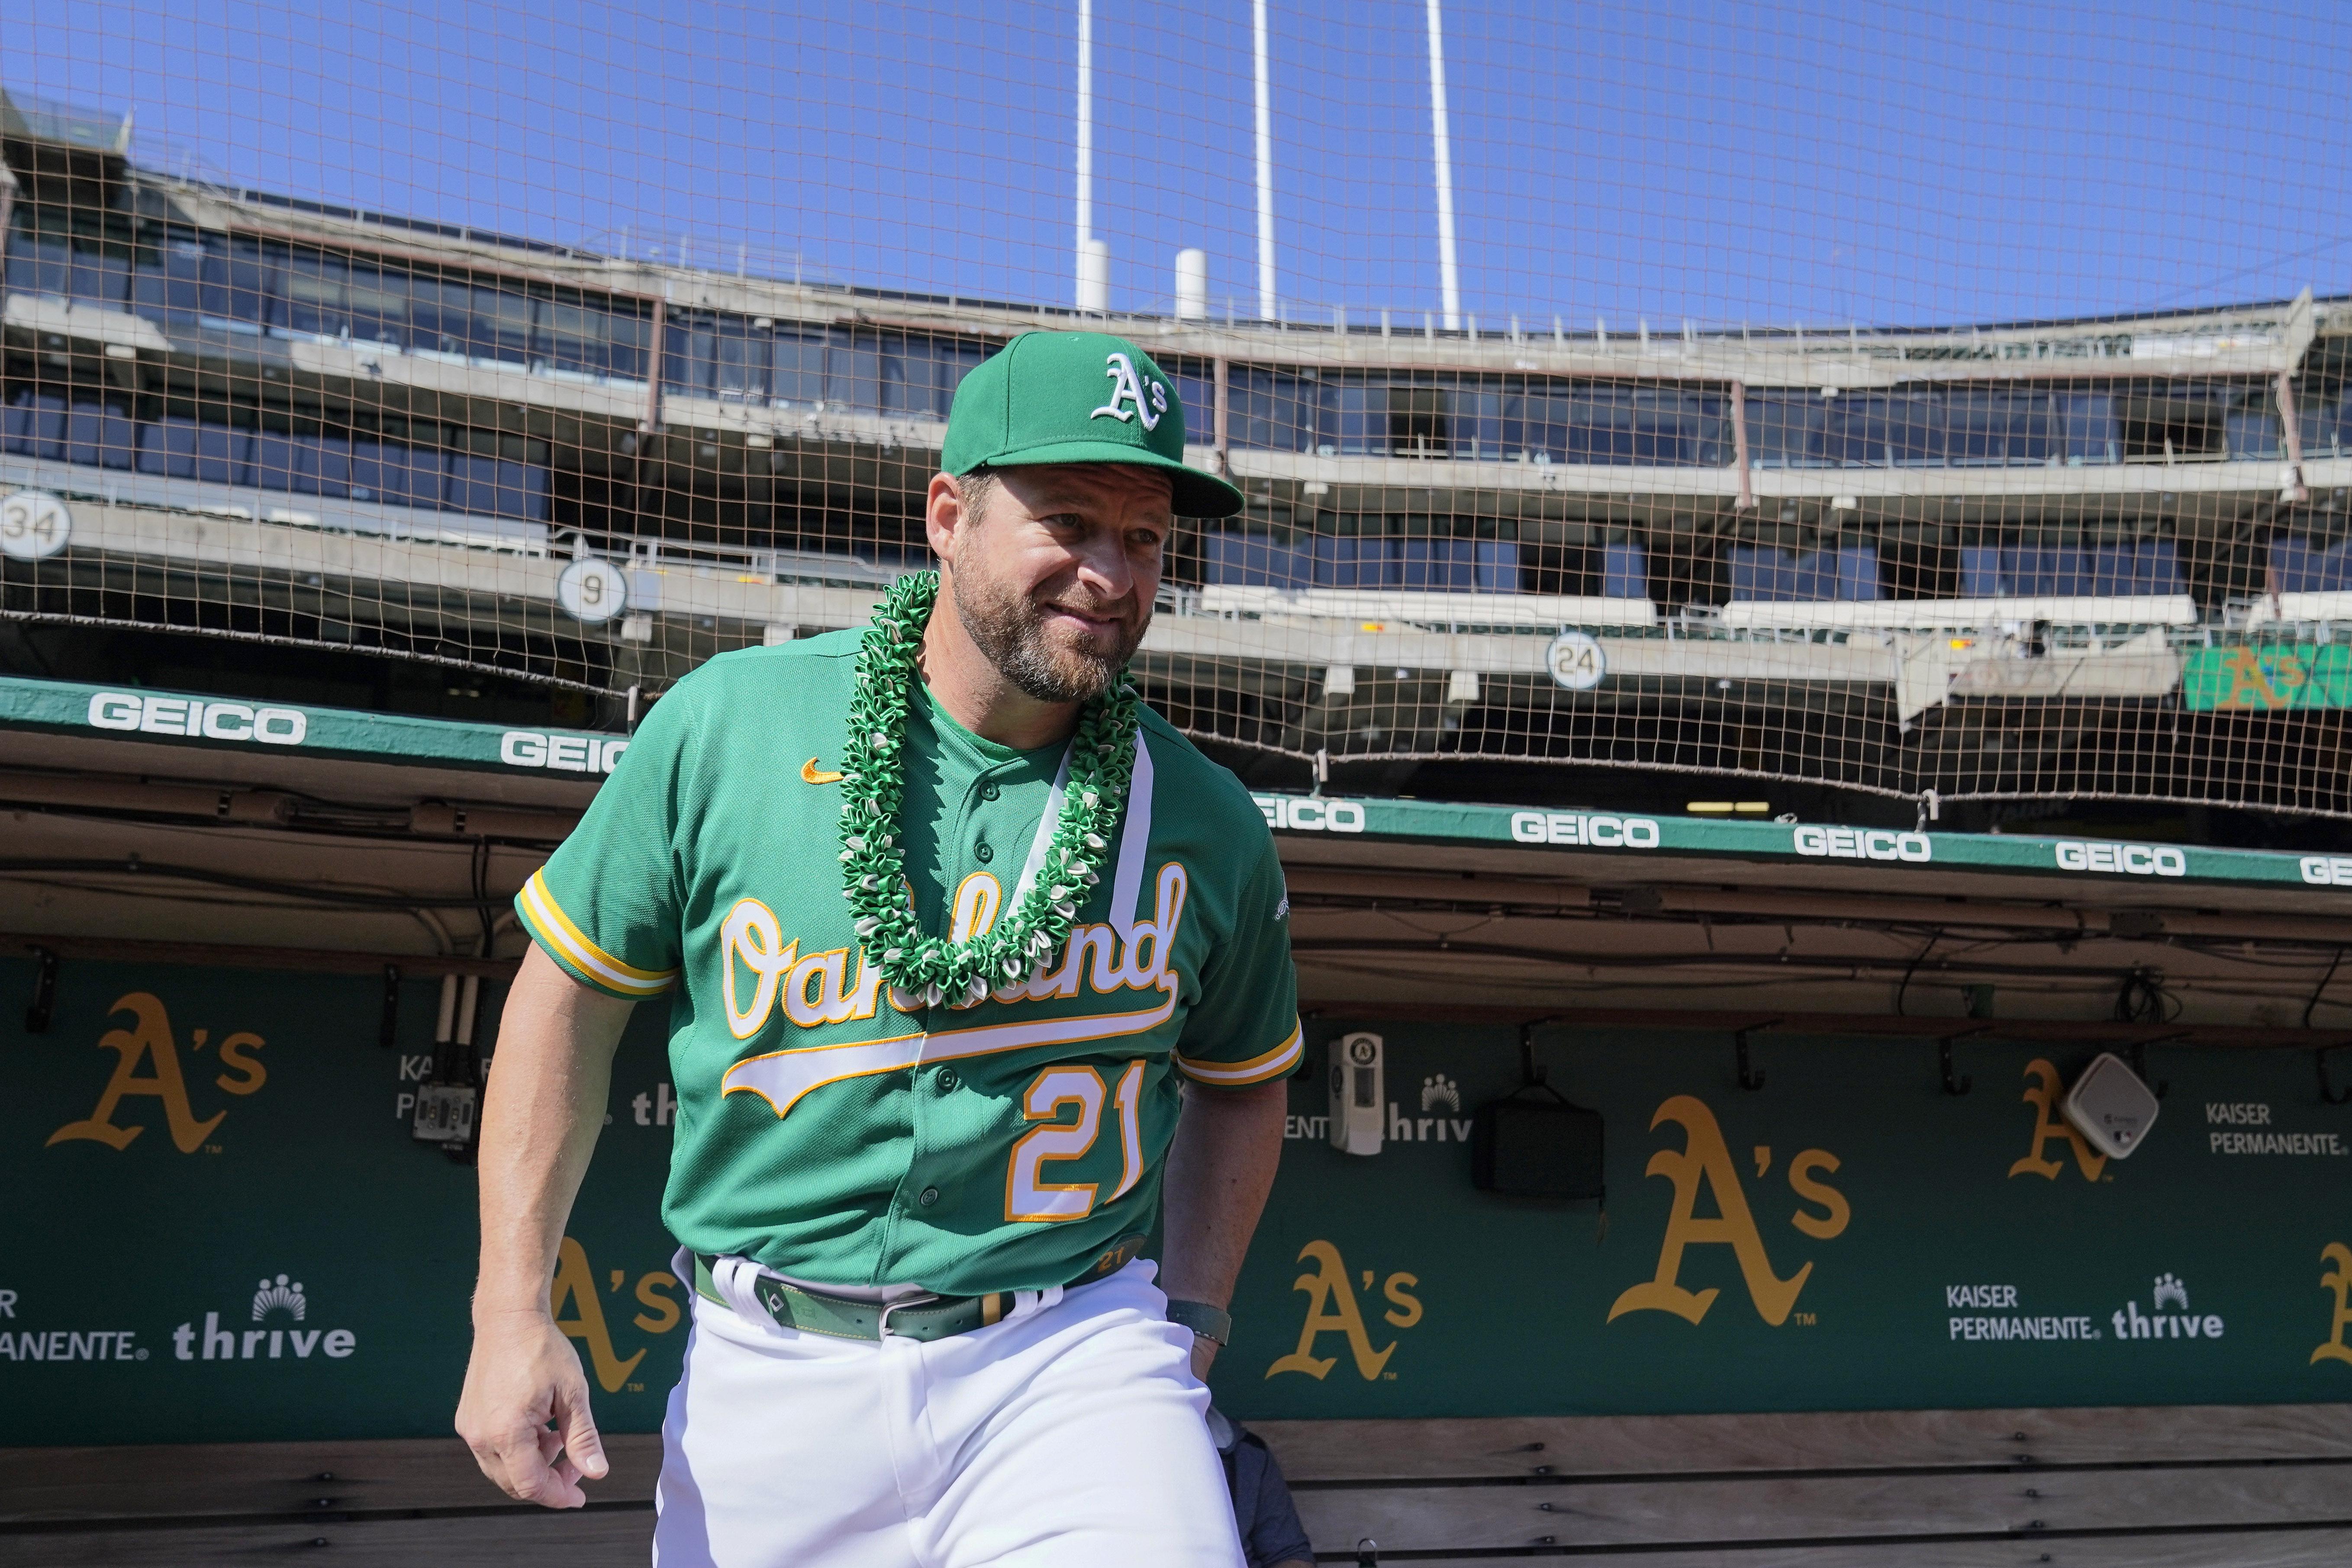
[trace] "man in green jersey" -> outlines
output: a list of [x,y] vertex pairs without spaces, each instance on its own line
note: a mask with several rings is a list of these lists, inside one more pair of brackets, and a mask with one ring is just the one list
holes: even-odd
[[[605,1469],[575,1352],[552,1321],[548,1289],[567,1214],[604,1118],[613,1047],[635,1001],[667,994],[678,1107],[664,1213],[697,1291],[684,1375],[669,1404],[654,1554],[666,1568],[1239,1563],[1202,1384],[1281,1148],[1286,1079],[1302,1059],[1282,875],[1265,821],[1239,784],[1138,700],[1122,670],[1148,628],[1174,516],[1230,516],[1239,493],[1183,462],[1184,415],[1169,378],[1133,343],[1104,334],[1028,332],[971,372],[957,394],[926,521],[941,571],[902,579],[864,629],[716,658],[662,698],[575,832],[517,899],[533,941],[509,1004],[481,1130],[482,1244],[474,1349],[457,1423],[487,1474],[519,1499],[571,1507]],[[1166,1223],[1161,1263],[1136,1258],[1156,1215]]]

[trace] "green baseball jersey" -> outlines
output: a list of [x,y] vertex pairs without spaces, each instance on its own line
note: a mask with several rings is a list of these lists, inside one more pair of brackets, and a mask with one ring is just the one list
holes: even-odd
[[[1146,709],[1122,830],[1066,943],[1029,978],[971,1005],[900,1010],[856,935],[841,886],[837,773],[859,636],[845,632],[713,658],[659,700],[578,826],[516,900],[541,947],[578,981],[619,998],[671,994],[670,1057],[678,1103],[665,1221],[696,1252],[741,1255],[797,1278],[844,1285],[912,1285],[959,1296],[1066,1283],[1122,1237],[1150,1229],[1181,1099],[1179,1079],[1240,1088],[1290,1074],[1303,1059],[1282,874],[1265,820],[1240,783]],[[985,930],[1019,898],[1033,850],[1042,855],[1065,746],[1017,752],[971,734],[936,706],[919,682],[906,726],[903,838],[908,880],[926,931],[962,937]]]

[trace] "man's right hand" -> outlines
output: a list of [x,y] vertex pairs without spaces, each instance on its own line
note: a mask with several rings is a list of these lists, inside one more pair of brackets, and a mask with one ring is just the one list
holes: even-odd
[[577,983],[534,944],[525,954],[506,1002],[478,1127],[481,1228],[480,1268],[471,1311],[476,1333],[455,1426],[486,1475],[511,1497],[551,1508],[577,1508],[586,1501],[578,1481],[604,1478],[609,1468],[590,1412],[586,1383],[577,1353],[553,1321],[551,1290],[568,1215],[605,1116],[614,1052],[634,1005]]
[[604,1477],[610,1468],[591,1414],[586,1381],[576,1350],[545,1310],[524,1309],[476,1317],[474,1342],[455,1426],[486,1475],[511,1498],[556,1509],[582,1507],[587,1500],[579,1481]]

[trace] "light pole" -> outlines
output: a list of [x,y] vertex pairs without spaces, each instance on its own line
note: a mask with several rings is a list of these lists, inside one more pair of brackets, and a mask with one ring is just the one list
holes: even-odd
[[1093,142],[1092,0],[1077,0],[1077,37],[1076,174],[1076,228],[1074,248],[1075,306],[1080,310],[1102,311],[1108,310],[1108,256],[1095,246],[1092,226],[1093,202],[1091,185]]
[[1255,135],[1257,227],[1258,314],[1261,320],[1273,320],[1278,312],[1274,230],[1273,162],[1267,0],[1253,0],[1255,87]]
[[1449,331],[1458,330],[1462,324],[1456,249],[1450,142],[1444,69],[1441,0],[1426,0],[1426,11],[1433,167],[1438,225],[1443,325]]

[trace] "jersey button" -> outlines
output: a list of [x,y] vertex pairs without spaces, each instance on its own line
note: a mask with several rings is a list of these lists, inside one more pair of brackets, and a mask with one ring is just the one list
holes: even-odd
[[957,1087],[960,1080],[956,1072],[952,1068],[941,1069],[937,1078],[937,1088],[941,1093],[952,1092]]
[[975,847],[974,854],[979,862],[985,865],[993,860],[993,851],[992,846],[985,842],[982,842]]
[[998,784],[993,780],[983,782],[979,791],[981,798],[985,801],[994,801],[999,798],[1001,792]]
[[928,1207],[935,1205],[940,1196],[940,1190],[935,1186],[927,1186],[919,1195],[918,1201],[920,1206]]

